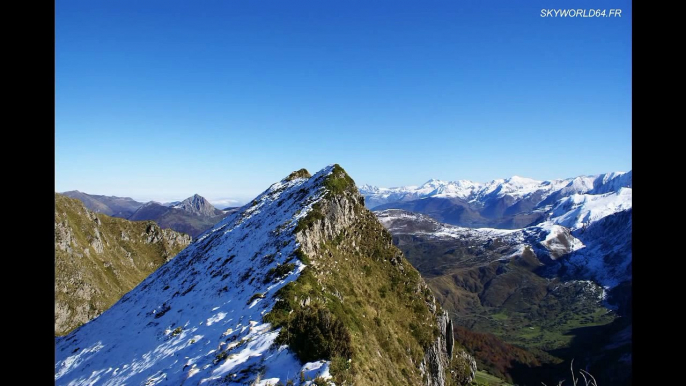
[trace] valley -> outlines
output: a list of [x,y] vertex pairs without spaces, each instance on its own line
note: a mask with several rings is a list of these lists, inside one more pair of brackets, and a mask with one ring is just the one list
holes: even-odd
[[[594,369],[597,378],[604,384],[623,384],[629,375],[631,343],[626,338],[608,339],[613,334],[623,336],[631,329],[631,314],[627,310],[627,298],[631,298],[631,175],[615,173],[614,178],[598,177],[585,179],[595,183],[579,184],[579,178],[570,180],[569,185],[547,195],[535,190],[527,194],[508,193],[508,197],[537,198],[530,209],[535,212],[545,207],[545,221],[518,229],[472,228],[442,223],[428,215],[399,209],[382,209],[397,204],[385,203],[374,212],[393,236],[393,241],[423,276],[441,304],[448,309],[455,322],[457,340],[469,347],[481,365],[503,379],[521,384],[538,381],[555,382],[555,377],[572,358]],[[512,356],[513,348],[500,351],[491,348],[512,345],[525,352]],[[623,359],[608,365],[607,356]],[[589,344],[588,337],[595,335],[596,344]],[[491,341],[488,349],[480,342]]]

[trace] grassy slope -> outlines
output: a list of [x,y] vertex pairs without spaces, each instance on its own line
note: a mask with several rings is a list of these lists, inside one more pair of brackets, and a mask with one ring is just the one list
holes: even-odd
[[[324,336],[331,338],[329,343],[350,342],[344,345],[336,344],[329,350],[324,350],[332,361],[331,372],[337,384],[417,385],[422,383],[422,377],[418,369],[426,348],[438,337],[435,317],[426,306],[435,302],[430,290],[423,282],[419,274],[393,245],[391,235],[365,207],[353,181],[338,166],[325,185],[330,192],[326,200],[347,200],[354,203],[355,221],[332,239],[323,241],[316,256],[299,256],[308,266],[297,281],[286,286],[279,293],[280,301],[265,319],[283,327],[280,339],[289,343],[303,360],[321,348],[307,343],[299,344],[298,335],[313,330],[312,326],[297,326],[308,321],[305,315],[311,314],[311,309],[320,310],[329,324],[339,326],[328,330],[319,326]],[[329,214],[320,205],[300,222],[296,231],[306,234]],[[322,339],[321,347],[327,345],[327,339]],[[461,363],[454,363],[454,368],[459,368]]]
[[494,386],[510,386],[510,384],[505,382],[502,380],[483,371],[477,371],[476,376],[474,384],[479,386],[483,385]]
[[[189,243],[189,237],[170,230],[162,230],[152,221],[133,222],[101,214],[89,213],[79,200],[69,198],[55,193],[55,308],[70,316],[58,321],[57,315],[55,335],[63,335],[103,312],[162,264],[174,256]],[[67,250],[58,247],[58,243],[69,245]],[[98,244],[102,244],[102,252],[97,252],[96,248]],[[66,230],[62,232],[58,228]]]

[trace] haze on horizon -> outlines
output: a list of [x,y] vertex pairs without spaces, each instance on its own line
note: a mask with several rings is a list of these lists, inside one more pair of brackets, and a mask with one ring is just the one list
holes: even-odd
[[[61,0],[55,4],[55,190],[131,197],[140,201],[173,201],[198,193],[214,203],[230,199],[243,204],[292,171],[305,167],[312,173],[331,163],[339,163],[358,183],[389,187],[421,184],[430,179],[488,181],[515,175],[542,180],[632,170],[631,2],[627,1],[541,1],[441,2],[437,1],[261,2],[211,1],[204,4],[172,2],[97,2]],[[622,18],[541,18],[541,9],[552,7],[563,8],[622,9]]]

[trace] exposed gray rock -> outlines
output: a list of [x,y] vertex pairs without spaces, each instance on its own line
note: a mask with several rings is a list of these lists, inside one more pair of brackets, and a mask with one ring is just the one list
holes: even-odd
[[66,222],[59,222],[55,221],[55,246],[60,249],[58,250],[65,251],[71,254],[72,250],[72,244],[75,244],[71,231]]
[[420,365],[420,371],[425,377],[426,381],[425,385],[430,386],[442,386],[446,384],[445,374],[449,368],[453,353],[453,348],[454,344],[452,331],[453,325],[451,320],[444,309],[436,318],[438,328],[440,332],[438,337],[425,353],[424,359]]
[[[102,253],[104,249],[103,246],[103,244],[100,238],[98,236],[91,241],[90,246],[98,253]],[[96,235],[99,236],[99,234]]]
[[223,212],[216,208],[211,204],[203,197],[197,194],[184,200],[180,203],[173,206],[174,208],[181,209],[188,212],[198,215],[211,217],[221,215]]
[[355,220],[356,216],[354,209],[354,202],[345,195],[339,195],[328,200],[323,200],[319,210],[324,214],[324,218],[316,221],[311,229],[306,232],[299,233],[296,237],[302,248],[306,254],[314,256],[319,254],[320,250],[319,246],[320,242],[333,239],[342,231],[346,228],[352,225]]
[[445,375],[449,371],[453,381],[459,385],[467,385],[471,383],[475,377],[477,367],[475,359],[469,354],[461,349],[454,352],[454,337],[453,322],[449,317],[447,311],[443,310],[441,314],[437,316],[437,323],[440,333],[437,339],[429,348],[425,354],[424,359],[420,365],[420,371],[427,375],[425,386],[444,386],[446,383]]
[[[351,242],[352,248],[356,249],[355,239],[361,236],[347,233],[348,229],[360,218],[359,205],[363,205],[364,199],[357,191],[340,193],[321,201],[317,209],[323,216],[305,230],[296,234],[296,238],[304,252],[309,256],[316,256],[321,253],[320,245],[327,241],[331,241],[342,232]],[[419,365],[420,372],[426,376],[426,386],[446,386],[446,371],[449,371],[454,349],[453,324],[446,311],[437,309],[437,303],[423,279],[415,290],[416,295],[424,299],[431,313],[435,315],[440,333],[436,340],[426,352],[423,360]],[[397,255],[390,259],[390,263],[396,268],[401,271],[405,269],[403,265],[404,258],[402,252],[398,251]],[[463,380],[465,385],[473,380],[476,370],[476,364],[469,354],[460,351],[460,357],[469,356],[474,365],[469,373]],[[312,265],[317,266],[317,261],[313,258]],[[392,246],[392,239],[387,242]]]

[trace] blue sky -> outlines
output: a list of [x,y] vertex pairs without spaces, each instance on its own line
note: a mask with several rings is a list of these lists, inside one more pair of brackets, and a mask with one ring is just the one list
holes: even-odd
[[[333,162],[342,165],[358,184],[368,183],[383,186],[417,185],[433,177],[446,180],[467,179],[483,182],[514,175],[546,179],[631,170],[631,1],[510,0],[464,1],[297,1],[269,0],[173,1],[55,1],[55,191],[72,190],[163,201],[182,199],[196,192],[216,202],[233,198],[244,203],[293,170],[305,167],[312,173]],[[567,8],[622,9],[622,18],[542,18],[540,9]]]

